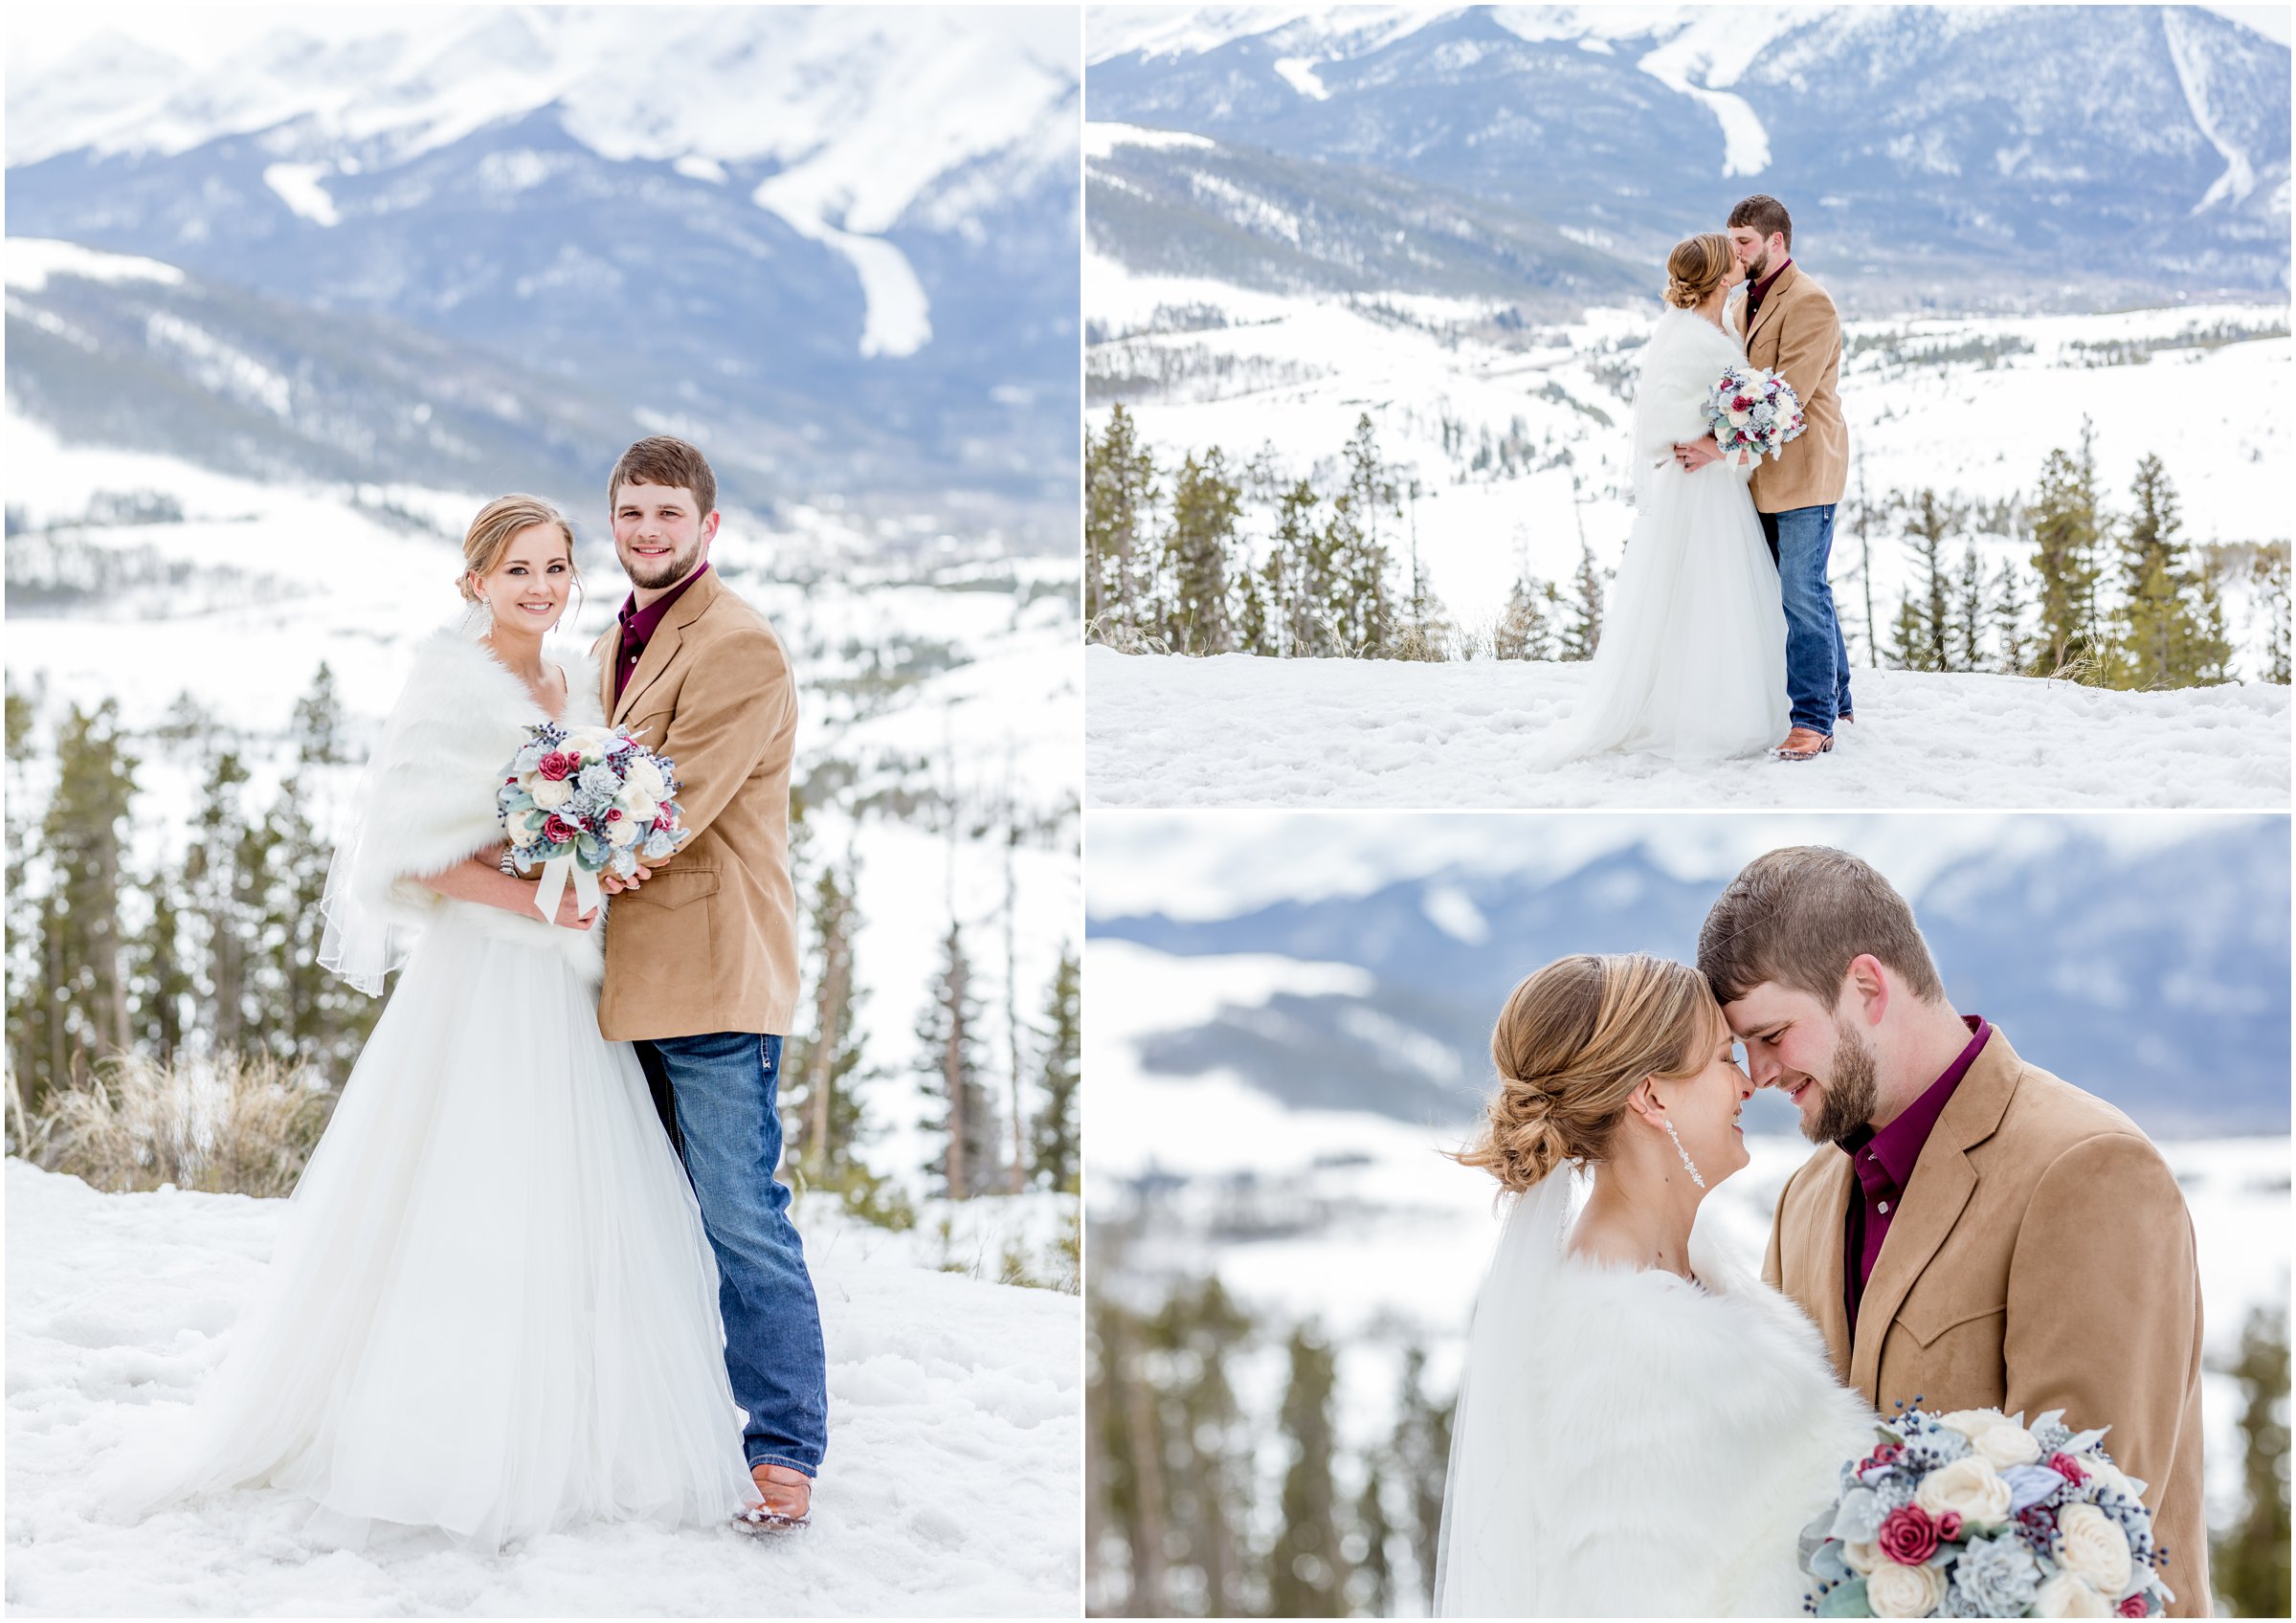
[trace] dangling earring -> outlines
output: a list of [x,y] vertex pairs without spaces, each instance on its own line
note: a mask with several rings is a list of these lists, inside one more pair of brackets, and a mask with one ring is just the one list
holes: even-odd
[[1661,1123],[1672,1139],[1684,1167],[1696,1186],[1703,1190],[1706,1185],[1669,1119],[1661,1118]]

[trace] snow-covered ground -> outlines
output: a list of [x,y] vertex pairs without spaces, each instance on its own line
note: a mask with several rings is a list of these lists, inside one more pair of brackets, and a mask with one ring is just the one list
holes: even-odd
[[2290,690],[2252,684],[2140,695],[2000,676],[1858,671],[1852,676],[1859,721],[1839,729],[1834,753],[1794,765],[1759,758],[1695,767],[1616,754],[1534,771],[1524,764],[1584,694],[1588,664],[1484,660],[1457,663],[1126,656],[1100,646],[1087,650],[1087,782],[1093,806],[1560,807],[1594,806],[2285,808],[2290,791]]
[[[1148,1073],[1140,1059],[1144,1040],[1201,1024],[1216,1008],[1258,1009],[1279,992],[1358,991],[1370,976],[1357,967],[1255,955],[1173,956],[1129,942],[1097,937],[1086,948],[1086,1070],[1092,1080],[1089,1222],[1143,1221],[1119,1276],[1097,1275],[1095,1285],[1138,1303],[1156,1300],[1169,1278],[1215,1272],[1243,1306],[1275,1329],[1310,1318],[1339,1351],[1339,1430],[1354,1450],[1380,1443],[1391,1431],[1402,1347],[1415,1342],[1428,1348],[1430,1390],[1447,1394],[1456,1380],[1471,1306],[1497,1234],[1491,1180],[1444,1158],[1464,1140],[1463,1125],[1413,1124],[1360,1112],[1288,1109],[1229,1071],[1184,1078]],[[2250,1308],[2289,1301],[2290,1141],[2285,1137],[2161,1142],[2196,1224],[2211,1360],[2235,1352]],[[1749,1132],[1751,1166],[1717,1188],[1705,1213],[1726,1245],[1758,1264],[1778,1189],[1812,1151],[1797,1135]],[[2228,1515],[2240,1493],[2237,1383],[2212,1372],[2202,1390],[2213,1513]],[[1280,1347],[1250,1362],[1237,1388],[1271,1437],[1283,1377]],[[1132,1181],[1152,1173],[1153,1195],[1143,1197]]]
[[[1088,247],[1083,286],[1092,378],[1175,374],[1159,392],[1125,394],[1142,437],[1166,467],[1215,444],[1237,461],[1270,449],[1278,475],[1329,474],[1361,414],[1371,416],[1382,456],[1416,493],[1386,536],[1401,570],[1414,544],[1434,591],[1461,629],[1488,631],[1521,575],[1567,582],[1586,543],[1603,568],[1616,567],[1632,523],[1624,441],[1637,349],[1659,307],[1589,309],[1578,322],[1500,328],[1497,305],[1408,297],[1281,295],[1193,278],[1142,276]],[[2241,543],[2288,538],[2290,342],[2286,305],[2201,305],[2085,315],[1881,318],[1847,322],[1840,392],[1856,453],[1849,496],[1931,488],[1989,503],[2031,492],[2049,450],[2077,446],[2084,415],[2093,421],[2101,494],[2108,511],[2122,512],[2139,457],[2157,452],[2176,487],[2187,535],[2197,542]],[[1866,657],[1863,569],[1870,544],[1872,603],[1884,635],[1912,569],[1899,533],[1877,520],[1866,538],[1838,534],[1832,570],[1856,657]],[[2226,588],[2239,676],[2258,672],[2261,627],[2244,585]],[[2008,559],[2029,564],[2030,544],[1978,538],[1988,578]],[[1514,440],[1512,472],[1472,466],[1480,447]],[[1136,138],[1124,125],[1088,125],[1086,155]],[[1087,411],[1094,433],[1106,424],[1107,405]],[[1246,532],[1265,531],[1266,520],[1247,513]],[[2140,363],[2129,347],[2161,346]]]
[[828,1344],[832,1445],[806,1534],[766,1542],[725,1530],[595,1525],[567,1530],[496,1555],[471,1554],[435,1534],[399,1533],[349,1553],[304,1543],[297,1501],[272,1490],[242,1490],[163,1511],[137,1527],[111,1524],[91,1514],[90,1478],[135,1448],[161,1409],[188,1403],[215,1366],[272,1245],[285,1203],[169,1191],[111,1196],[12,1159],[7,1164],[7,1607],[18,1614],[404,1615],[1074,1615],[1078,1604],[1081,1442],[1078,1299],[1058,1292],[1005,1287],[940,1272],[931,1238],[886,1236],[815,1210],[805,1220]]

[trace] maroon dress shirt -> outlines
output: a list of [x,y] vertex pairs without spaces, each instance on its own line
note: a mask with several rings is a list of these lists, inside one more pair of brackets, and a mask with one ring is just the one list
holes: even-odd
[[706,560],[692,574],[642,610],[636,608],[634,591],[617,611],[620,630],[613,678],[613,698],[617,706],[626,683],[639,662],[652,635],[672,606],[710,567]]
[[1850,1155],[1861,1197],[1854,1196],[1848,1204],[1844,1233],[1845,1296],[1850,1328],[1854,1332],[1862,1297],[1906,1188],[1927,1141],[1952,1094],[1988,1041],[1992,1030],[1982,1016],[1964,1016],[1973,1039],[1934,1083],[1885,1127],[1861,1126],[1841,1141],[1841,1148]]
[[1746,302],[1746,329],[1750,335],[1761,305],[1769,291],[1782,274],[1793,262],[1790,256],[1760,280],[1750,287]]

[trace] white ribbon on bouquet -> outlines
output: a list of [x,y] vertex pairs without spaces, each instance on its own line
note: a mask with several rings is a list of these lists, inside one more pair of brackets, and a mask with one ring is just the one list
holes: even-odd
[[548,860],[542,868],[534,902],[545,920],[554,923],[564,892],[570,877],[580,914],[587,915],[600,907],[602,898],[595,875],[579,864],[573,853],[568,852]]

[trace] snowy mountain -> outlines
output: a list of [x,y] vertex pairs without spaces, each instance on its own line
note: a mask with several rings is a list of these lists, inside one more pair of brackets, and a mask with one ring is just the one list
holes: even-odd
[[[1909,897],[1957,1007],[1998,1020],[2023,1056],[2113,1101],[2153,1133],[2181,1136],[2287,1131],[2289,851],[2285,822],[2260,817],[2144,854],[2117,851],[2079,832],[1955,859]],[[1459,1122],[1473,1111],[1486,1079],[1489,1021],[1519,975],[1568,951],[1645,951],[1690,959],[1701,921],[1728,875],[1690,879],[1638,844],[1547,873],[1455,867],[1382,883],[1366,894],[1275,903],[1214,921],[1150,914],[1093,918],[1089,934],[1182,957],[1246,954],[1368,972],[1356,986],[1272,983],[1271,990],[1145,1031],[1137,1044],[1141,1068],[1165,1077],[1234,1076],[1286,1110],[1371,1112],[1403,1122]],[[1126,989],[1095,983],[1090,997],[1122,999]]]
[[[1022,10],[492,8],[403,15],[385,31],[331,39],[284,26],[200,71],[111,34],[9,84],[9,232],[156,258],[209,285],[341,319],[340,340],[361,343],[361,319],[417,328],[485,366],[506,365],[555,391],[617,399],[649,423],[705,426],[713,445],[745,445],[760,478],[789,495],[971,492],[1030,515],[1047,545],[1074,491],[1077,77],[1073,25]],[[36,391],[59,392],[52,356],[29,361]]]
[[[1674,8],[1212,8],[1181,14],[1149,7],[1093,11],[1087,30],[1089,117],[1200,135],[1237,147],[1444,187],[1551,223],[1557,252],[1576,243],[1646,269],[1686,230],[1718,225],[1730,201],[1754,189],[1780,195],[1797,214],[1797,242],[1853,307],[2096,307],[2151,297],[2284,291],[2288,284],[2289,49],[2208,11],[2191,7]],[[1121,199],[1130,178],[1114,159],[1091,163],[1087,214],[1093,246],[1125,263],[1132,246]],[[1196,228],[1208,254],[1257,208],[1207,162]],[[1382,291],[1444,292],[1430,279],[1403,278]]]

